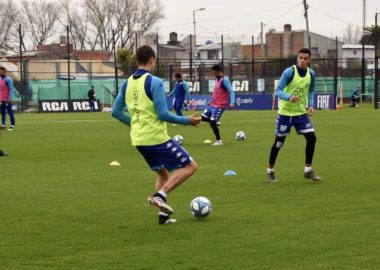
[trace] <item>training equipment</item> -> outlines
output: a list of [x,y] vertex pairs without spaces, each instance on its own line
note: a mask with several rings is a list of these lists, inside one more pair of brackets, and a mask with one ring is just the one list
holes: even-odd
[[235,136],[236,140],[238,141],[242,141],[246,139],[246,135],[245,132],[241,131],[238,131]]
[[190,206],[190,211],[195,217],[200,218],[204,218],[210,215],[210,214],[212,210],[212,205],[209,199],[205,197],[197,197],[191,201]]
[[227,176],[233,176],[238,174],[236,172],[232,170],[229,170],[225,172],[224,175]]
[[173,137],[173,141],[174,141],[180,145],[182,145],[184,138],[180,135],[176,135]]
[[202,143],[207,144],[211,144],[213,142],[211,140],[207,139]]
[[112,161],[110,164],[110,166],[120,166],[120,163],[117,161]]

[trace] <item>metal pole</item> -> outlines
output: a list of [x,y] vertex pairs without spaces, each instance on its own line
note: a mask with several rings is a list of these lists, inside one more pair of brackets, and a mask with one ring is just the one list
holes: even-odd
[[338,87],[338,55],[338,39],[336,36],[336,55],[334,69],[334,97],[335,95],[334,102],[334,108],[336,108],[337,91]]
[[265,23],[261,22],[261,31],[260,35],[261,49],[261,57],[264,58],[265,58],[264,45],[264,24]]
[[[378,65],[379,57],[378,53],[379,47],[379,34],[375,35],[375,68],[374,93],[374,108],[377,109],[378,109],[378,88],[379,74]],[[376,30],[378,26],[377,23],[377,15],[380,13],[376,13],[375,16],[375,28]]]
[[67,25],[67,56],[68,72],[68,98],[70,101],[71,97],[71,87],[70,82],[71,84],[70,79],[70,50],[69,33],[69,25]]
[[222,58],[221,60],[222,70],[224,70],[224,39],[222,34],[221,36],[221,48]]
[[115,32],[113,28],[112,33],[113,48],[114,60],[114,65],[115,81],[115,92],[117,96],[118,94],[119,88],[118,79],[118,75],[117,62],[116,47],[115,36]]
[[311,44],[309,28],[308,14],[308,10],[309,6],[307,5],[306,0],[303,0],[304,8],[304,12],[305,10],[304,16],[306,20],[306,26],[308,41],[308,48],[310,48]]
[[22,44],[22,31],[21,24],[19,24],[19,40],[20,58],[20,72],[21,94],[21,111],[23,114],[24,110],[24,88],[23,71],[23,61]]
[[[363,37],[362,42],[362,56],[361,71],[362,89],[362,94],[365,94],[365,89],[366,85],[365,78],[365,64],[366,66],[365,59],[365,40]],[[366,19],[366,0],[363,0],[363,36],[365,35]]]
[[196,10],[193,10],[193,24],[194,32],[193,33],[195,42],[196,44],[196,27],[195,14]]
[[192,62],[193,58],[192,60],[193,56],[192,47],[193,44],[192,39],[192,35],[190,35],[190,56],[189,54],[190,58],[190,62],[189,64],[190,68],[189,72],[190,78],[191,81],[193,79],[192,74],[192,64],[193,60]]
[[254,76],[255,70],[254,72],[255,62],[255,48],[254,41],[254,37],[252,34],[252,52],[251,67],[252,80],[254,80]]
[[156,63],[156,73],[158,77],[160,72],[159,59],[159,37],[158,32],[156,36],[157,43],[156,52],[157,50]]
[[169,93],[174,86],[173,77],[173,65],[170,65],[169,68],[169,87],[170,85],[169,89],[170,87],[169,91]]

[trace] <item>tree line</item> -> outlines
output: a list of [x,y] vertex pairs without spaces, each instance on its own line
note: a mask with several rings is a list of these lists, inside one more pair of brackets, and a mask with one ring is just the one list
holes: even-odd
[[143,34],[149,32],[160,19],[164,18],[163,7],[159,0],[37,0],[22,0],[20,4],[14,0],[3,0],[0,12],[0,51],[3,53],[19,51],[19,24],[22,28],[21,34],[23,39],[22,50],[36,49],[38,45],[46,44],[59,36],[66,36],[66,25],[69,25],[70,42],[75,50],[101,50],[112,51],[113,37],[114,30],[115,43],[119,47],[132,49],[135,43],[135,33]]

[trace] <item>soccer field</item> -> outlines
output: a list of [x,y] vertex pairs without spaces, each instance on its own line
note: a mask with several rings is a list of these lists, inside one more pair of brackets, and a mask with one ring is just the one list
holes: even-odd
[[[153,193],[155,177],[136,150],[130,145],[129,128],[114,120],[109,113],[55,114],[33,114],[17,115],[17,129],[13,132],[2,132],[0,147],[10,155],[0,159],[0,270],[47,269],[192,269],[322,269],[380,269],[380,213],[379,209],[380,187],[380,112],[367,105],[357,108],[346,108],[341,111],[319,111],[311,118],[316,129],[317,143],[313,169],[324,178],[321,183],[308,182],[303,177],[305,139],[292,131],[279,155],[276,168],[279,184],[268,184],[266,178],[266,167],[270,148],[273,142],[276,112],[266,111],[227,111],[222,118],[221,134],[225,145],[217,148],[202,143],[206,139],[214,139],[210,127],[204,123],[198,128],[181,126],[169,127],[169,135],[181,134],[184,138],[184,146],[199,165],[197,173],[170,195],[170,203],[176,211],[177,224],[162,226],[157,225],[157,210],[147,204],[146,198]],[[199,221],[190,215],[188,205],[195,196],[206,196],[213,202],[213,211],[209,217]],[[235,141],[235,134],[239,129],[247,133],[246,142]],[[227,170],[236,170],[237,176],[223,176]],[[121,163],[120,167],[108,166],[114,160]]]

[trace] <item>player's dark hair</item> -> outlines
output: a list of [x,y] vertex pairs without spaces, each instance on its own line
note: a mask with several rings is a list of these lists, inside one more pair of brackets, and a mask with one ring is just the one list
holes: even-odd
[[0,70],[2,70],[6,71],[6,68],[2,66],[0,66]]
[[311,57],[311,53],[310,49],[306,48],[301,48],[298,53],[298,55],[301,53],[309,54],[309,57]]
[[146,65],[152,57],[155,58],[156,56],[154,50],[149,46],[146,45],[139,47],[136,53],[136,56],[137,64],[142,65]]
[[213,71],[222,71],[222,69],[220,65],[213,65],[212,68]]
[[182,78],[182,77],[181,73],[176,73],[175,76],[175,78]]

